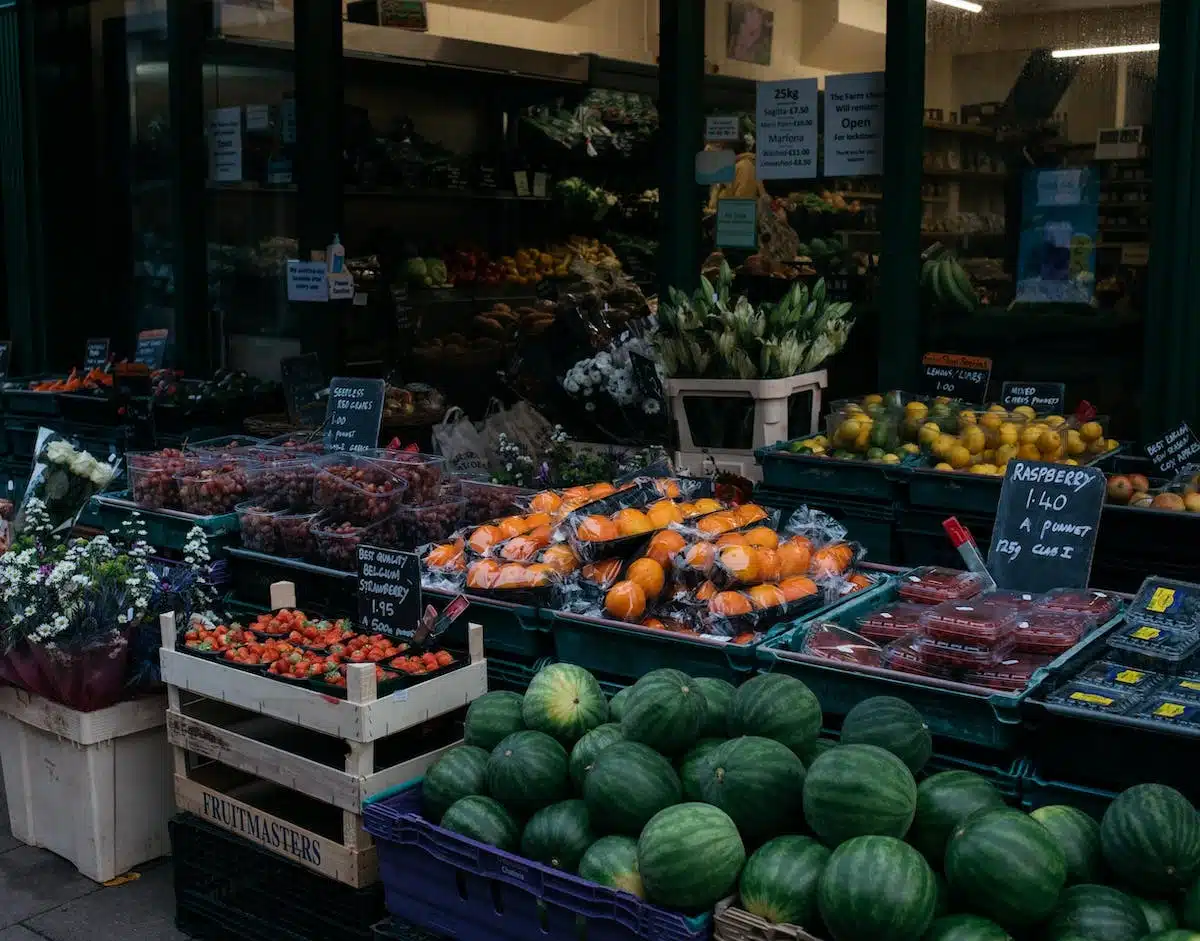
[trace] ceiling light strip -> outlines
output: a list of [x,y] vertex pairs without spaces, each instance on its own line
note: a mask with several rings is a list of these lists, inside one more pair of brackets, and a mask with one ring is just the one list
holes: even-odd
[[1052,51],[1052,58],[1064,58],[1085,57],[1131,53],[1154,52],[1159,50],[1159,42],[1131,44],[1103,47],[1092,47],[1069,49],[1061,49]]

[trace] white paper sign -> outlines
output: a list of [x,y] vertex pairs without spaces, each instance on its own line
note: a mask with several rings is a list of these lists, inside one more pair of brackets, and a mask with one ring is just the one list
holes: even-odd
[[246,131],[265,131],[270,129],[270,106],[265,104],[245,105],[246,125]]
[[825,80],[824,147],[824,175],[832,177],[879,175],[883,173],[885,83],[883,72],[829,75]]
[[287,296],[289,301],[304,302],[327,302],[330,296],[329,279],[324,261],[311,262],[287,260]]
[[736,158],[732,150],[721,150],[706,150],[698,152],[695,159],[695,180],[697,184],[708,186],[720,183],[734,183],[736,172]]
[[1077,168],[1060,170],[1045,170],[1037,173],[1037,203],[1038,207],[1051,206],[1076,206],[1082,202],[1083,184],[1082,175],[1084,171]]
[[346,273],[334,275],[329,275],[329,287],[328,296],[330,301],[345,300],[352,300],[355,296],[355,283],[352,275]]
[[739,141],[739,118],[735,115],[716,115],[705,117],[705,138],[706,142],[727,141]]
[[717,202],[716,235],[715,241],[718,247],[753,249],[757,248],[757,199],[725,198]]
[[756,175],[758,179],[794,179],[815,178],[817,174],[817,79],[798,79],[756,83]]
[[209,179],[216,182],[240,182],[242,178],[242,136],[241,121],[242,110],[240,106],[227,107],[209,111]]

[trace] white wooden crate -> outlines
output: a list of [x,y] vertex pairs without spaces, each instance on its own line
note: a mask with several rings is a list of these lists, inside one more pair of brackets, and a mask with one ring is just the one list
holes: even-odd
[[0,688],[0,748],[12,834],[19,840],[51,851],[71,861],[83,875],[103,883],[139,864],[170,852],[167,822],[173,812],[170,754],[165,731],[166,697],[144,697],[85,714],[22,690]]

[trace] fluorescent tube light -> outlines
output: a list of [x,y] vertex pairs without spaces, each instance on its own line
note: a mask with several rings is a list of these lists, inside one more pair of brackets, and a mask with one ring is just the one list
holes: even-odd
[[981,12],[983,8],[981,4],[972,0],[930,0],[933,2],[963,10],[975,13]]
[[1067,49],[1052,50],[1052,58],[1065,58],[1095,56],[1127,53],[1150,52],[1158,51],[1160,46],[1158,42],[1122,45],[1103,47],[1094,47]]

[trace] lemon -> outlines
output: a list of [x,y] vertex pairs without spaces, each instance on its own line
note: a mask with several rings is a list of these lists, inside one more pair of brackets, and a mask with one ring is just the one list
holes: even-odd
[[988,407],[988,412],[994,414],[999,414],[1007,417],[1007,409],[1002,405],[998,404],[994,404]]
[[1042,433],[1039,437],[1037,443],[1038,450],[1044,455],[1056,454],[1062,447],[1062,440],[1059,432],[1048,430]]
[[1050,415],[1045,419],[1045,423],[1052,429],[1056,429],[1065,424],[1067,420],[1063,417],[1058,415]]
[[1017,456],[1018,448],[1015,444],[1004,444],[999,446],[995,451],[995,463],[1002,468],[1011,460]]
[[900,463],[900,457],[894,453],[885,453],[881,461],[885,464],[896,464]]
[[865,451],[869,447],[871,430],[870,425],[862,425],[854,442],[855,448],[860,451]]
[[980,475],[994,475],[997,469],[994,464],[983,463],[970,467],[970,473]]
[[1029,425],[1020,430],[1019,440],[1022,445],[1036,445],[1043,432],[1037,425]]
[[928,406],[923,402],[914,400],[906,404],[905,410],[909,416],[918,416],[922,417],[928,413]]
[[1037,461],[1042,459],[1041,454],[1034,443],[1022,443],[1019,448],[1017,454],[1018,457],[1025,460],[1032,460]]
[[1000,445],[1016,445],[1020,437],[1020,431],[1016,425],[1010,422],[1005,422],[1000,427],[998,432],[997,439]]
[[1078,462],[1072,458],[1066,458],[1062,463],[1066,465],[1078,466]]
[[1105,443],[1107,451],[1113,451],[1118,449],[1120,445],[1116,439],[1107,439]]
[[939,396],[934,399],[935,404],[940,405],[949,405],[952,401],[951,397],[943,396]]
[[977,415],[973,410],[967,409],[959,413],[959,417],[960,425],[965,424],[977,424]]
[[858,435],[861,429],[861,425],[859,421],[854,419],[847,419],[840,425],[835,434],[835,437],[848,442],[853,441]]
[[1066,454],[1077,455],[1083,453],[1086,449],[1086,443],[1075,429],[1068,429],[1065,445]]
[[1108,450],[1106,441],[1102,438],[1097,439],[1089,442],[1087,446],[1087,452],[1094,454],[1100,454]]
[[920,453],[920,448],[915,444],[910,442],[902,445],[900,451],[906,454],[915,455]]
[[862,405],[865,406],[877,404],[882,404],[883,400],[883,396],[877,393],[873,393],[865,396],[862,400]]
[[961,445],[957,445],[952,448],[947,456],[950,464],[955,469],[966,467],[971,461],[971,452],[965,447]]
[[922,446],[932,446],[941,434],[941,430],[937,424],[933,422],[926,422],[921,428],[918,434],[918,440]]
[[941,432],[936,439],[932,446],[932,450],[935,455],[941,457],[947,457],[952,449],[957,445],[957,440],[952,436]]
[[1005,417],[1001,414],[993,412],[988,412],[981,417],[979,421],[979,425],[991,432],[997,431],[1002,425]]
[[944,462],[940,462],[936,464],[934,469],[940,471],[952,471],[954,468],[949,464]]
[[1080,436],[1086,441],[1090,442],[1099,439],[1103,436],[1103,429],[1099,422],[1089,421],[1081,426],[1079,430]]
[[986,448],[986,436],[984,432],[980,427],[972,425],[964,429],[960,436],[960,440],[970,453],[975,454],[979,454]]
[[824,435],[817,435],[810,439],[810,443],[814,445],[828,446],[830,440]]
[[1019,414],[1031,421],[1036,419],[1036,412],[1032,407],[1023,405],[1016,407],[1013,411],[1014,415]]

